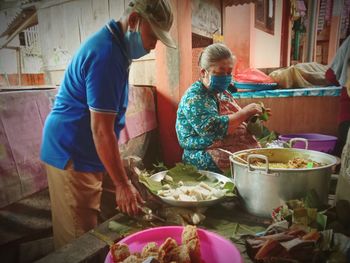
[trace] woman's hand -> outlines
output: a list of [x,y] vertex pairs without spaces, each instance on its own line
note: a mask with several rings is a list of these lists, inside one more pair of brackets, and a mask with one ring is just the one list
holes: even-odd
[[124,184],[117,184],[116,189],[116,202],[121,212],[125,213],[129,215],[134,215],[138,214],[139,210],[138,206],[144,203],[139,193],[129,180],[129,182]]
[[262,109],[261,105],[260,105],[256,103],[252,103],[247,105],[242,109],[245,113],[246,113],[247,117],[248,118],[255,115],[261,115],[262,113]]
[[265,108],[265,110],[269,117],[273,116],[272,115],[272,113],[271,108]]

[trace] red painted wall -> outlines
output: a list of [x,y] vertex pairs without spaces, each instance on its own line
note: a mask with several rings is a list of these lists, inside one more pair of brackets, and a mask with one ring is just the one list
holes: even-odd
[[156,63],[157,109],[162,156],[166,165],[171,166],[181,161],[182,151],[178,143],[175,128],[177,106],[181,97],[184,92],[192,83],[192,65],[191,20],[191,0],[185,0],[179,1],[173,0],[171,2],[174,15],[174,22],[171,30],[171,34],[177,44],[177,49],[170,49],[159,43],[156,49]]

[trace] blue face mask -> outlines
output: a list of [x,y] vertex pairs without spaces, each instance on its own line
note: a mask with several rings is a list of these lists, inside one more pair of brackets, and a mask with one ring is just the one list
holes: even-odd
[[227,75],[221,76],[212,75],[211,77],[210,75],[210,81],[208,89],[211,91],[220,92],[227,90],[227,89],[231,83],[232,79],[232,77],[231,75]]
[[128,50],[129,56],[130,54],[131,59],[137,59],[149,53],[149,51],[145,49],[144,49],[140,31],[137,29],[136,31],[132,31],[128,30],[127,31],[124,36],[124,40],[126,44]]

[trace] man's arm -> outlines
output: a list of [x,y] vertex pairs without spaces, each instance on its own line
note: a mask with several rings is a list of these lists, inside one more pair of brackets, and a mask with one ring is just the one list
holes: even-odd
[[109,174],[112,180],[115,185],[122,184],[127,184],[128,178],[123,167],[119,151],[118,142],[114,130],[114,123],[116,118],[116,114],[104,113],[91,111],[91,128],[96,149],[99,156],[101,160]]
[[129,214],[136,214],[138,211],[138,203],[143,201],[137,191],[132,185],[129,180],[124,169],[119,150],[117,137],[114,131],[114,126],[116,115],[114,114],[91,111],[91,127],[94,143],[99,157],[106,169],[116,188],[116,200],[121,211],[126,212]]

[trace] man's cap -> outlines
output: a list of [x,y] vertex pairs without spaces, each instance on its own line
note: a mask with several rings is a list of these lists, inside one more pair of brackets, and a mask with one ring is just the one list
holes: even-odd
[[142,17],[148,21],[153,31],[157,37],[161,42],[167,46],[172,48],[176,48],[176,45],[169,32],[173,22],[173,15],[170,4],[167,0],[132,0],[128,5]]

